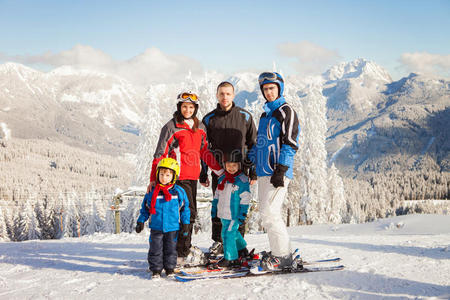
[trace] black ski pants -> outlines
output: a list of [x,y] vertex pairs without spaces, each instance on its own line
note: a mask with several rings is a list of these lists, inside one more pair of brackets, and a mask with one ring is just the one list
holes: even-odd
[[185,190],[185,191],[189,200],[190,218],[190,223],[189,228],[188,235],[185,236],[181,235],[178,237],[177,248],[177,252],[179,257],[186,257],[189,253],[191,245],[193,226],[196,219],[197,213],[197,203],[196,199],[197,195],[197,180],[180,180],[175,183]]

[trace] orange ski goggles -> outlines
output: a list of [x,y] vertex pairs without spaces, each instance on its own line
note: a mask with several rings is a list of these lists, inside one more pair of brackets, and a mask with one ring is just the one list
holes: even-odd
[[177,98],[180,102],[186,102],[191,101],[189,102],[197,103],[199,99],[197,95],[193,93],[188,93],[184,92],[184,93],[179,94]]

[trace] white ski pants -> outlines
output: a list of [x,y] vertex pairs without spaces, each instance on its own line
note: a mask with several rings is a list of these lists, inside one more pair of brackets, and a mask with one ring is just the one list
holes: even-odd
[[285,177],[284,180],[284,187],[275,188],[270,182],[270,176],[262,176],[258,178],[258,194],[262,224],[268,234],[270,247],[273,255],[278,256],[286,256],[291,254],[291,249],[290,240],[286,226],[283,220],[281,210],[283,202],[284,202],[290,180]]

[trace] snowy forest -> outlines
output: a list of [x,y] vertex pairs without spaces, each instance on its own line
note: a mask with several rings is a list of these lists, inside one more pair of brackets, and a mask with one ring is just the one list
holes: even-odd
[[[148,105],[145,124],[141,127],[141,142],[138,148],[134,165],[125,159],[103,155],[44,140],[24,140],[12,138],[2,141],[0,148],[0,240],[21,241],[31,239],[52,239],[64,237],[77,237],[98,232],[113,232],[114,220],[111,207],[116,188],[127,189],[130,185],[146,187],[154,150],[162,127],[171,117],[176,107],[176,96],[181,91],[189,90],[197,93],[200,98],[199,118],[216,107],[217,101],[215,96],[217,83],[225,79],[215,73],[207,73],[199,80],[189,76],[180,84],[163,84],[150,86],[146,94]],[[310,82],[291,82],[286,85],[285,97],[298,114],[301,127],[299,150],[295,158],[294,175],[283,210],[288,227],[303,224],[338,223],[359,223],[407,213],[433,213],[448,214],[449,204],[431,201],[406,204],[404,200],[449,199],[450,173],[427,167],[427,157],[422,160],[423,167],[419,170],[385,172],[381,173],[372,172],[365,174],[363,179],[343,177],[335,166],[327,161],[326,140],[327,127],[326,102],[320,83],[311,80]],[[252,73],[244,73],[230,78],[236,89],[236,103],[252,113],[257,125],[264,101]],[[121,231],[129,233],[133,230],[142,199],[138,197],[127,197],[121,205]],[[249,230],[262,230],[258,214],[257,191],[254,187],[252,191],[254,200],[248,222]],[[199,220],[195,230],[209,230],[209,211],[207,205],[199,214]]]
[[[42,140],[24,140],[11,138],[3,141],[0,147],[0,220],[0,239],[6,240],[21,241],[31,239],[51,239],[66,236],[79,236],[101,231],[106,232],[112,232],[114,224],[112,217],[112,212],[109,208],[116,187],[128,187],[133,170],[132,165],[121,159],[98,154],[61,144]],[[129,209],[136,209],[133,203]],[[124,231],[131,231],[123,227]]]

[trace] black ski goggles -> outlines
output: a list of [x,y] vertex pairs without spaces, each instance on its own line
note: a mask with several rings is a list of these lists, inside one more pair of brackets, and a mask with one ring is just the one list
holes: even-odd
[[284,81],[277,73],[273,72],[265,72],[260,74],[258,79],[260,86],[265,80],[270,81],[279,81],[284,83]]

